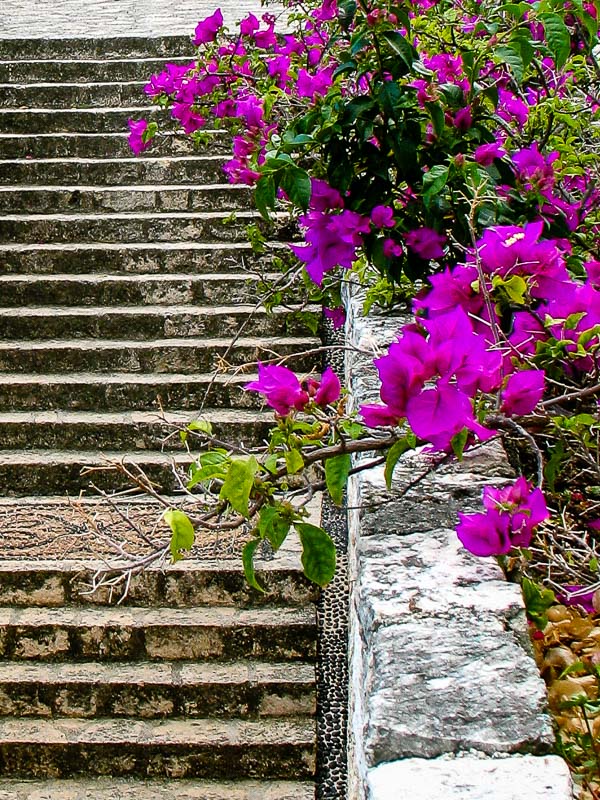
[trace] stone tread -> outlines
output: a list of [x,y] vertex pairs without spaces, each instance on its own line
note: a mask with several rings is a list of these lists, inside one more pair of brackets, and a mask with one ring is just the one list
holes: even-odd
[[313,782],[271,781],[202,781],[178,780],[175,787],[172,781],[141,781],[105,778],[72,780],[18,781],[0,778],[0,800],[173,800],[174,795],[180,800],[314,800],[315,790]]

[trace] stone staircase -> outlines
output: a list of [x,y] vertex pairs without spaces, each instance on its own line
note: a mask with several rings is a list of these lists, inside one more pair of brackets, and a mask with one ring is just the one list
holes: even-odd
[[[99,568],[77,536],[87,525],[74,523],[66,495],[77,496],[91,485],[109,492],[128,485],[116,470],[96,471],[108,461],[141,468],[166,496],[177,489],[173,464],[184,470],[190,458],[172,427],[201,416],[210,420],[217,437],[240,443],[259,440],[271,416],[242,388],[254,371],[227,375],[216,367],[245,364],[315,346],[316,340],[283,312],[272,318],[256,308],[256,268],[269,272],[269,256],[255,256],[246,240],[246,224],[258,221],[245,188],[225,186],[221,171],[227,142],[215,140],[205,152],[172,137],[137,160],[128,150],[126,119],[152,115],[141,90],[146,78],[168,61],[190,61],[189,40],[167,39],[0,40],[0,543],[0,757],[0,797],[21,800],[162,800],[175,794],[184,800],[303,800],[314,797],[316,628],[313,590],[302,577],[293,549],[260,567],[268,591],[264,598],[246,587],[236,553],[203,547],[213,557],[135,576],[121,605],[111,605],[107,589],[85,594]],[[91,497],[78,505],[90,509],[97,527],[112,528]]]

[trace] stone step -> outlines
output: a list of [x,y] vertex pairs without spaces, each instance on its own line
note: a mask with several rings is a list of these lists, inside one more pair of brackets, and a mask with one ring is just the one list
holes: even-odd
[[312,716],[315,712],[315,678],[314,665],[299,663],[261,663],[239,662],[223,664],[184,662],[162,663],[130,663],[108,664],[100,662],[61,664],[39,662],[17,663],[0,661],[0,716],[51,718],[109,718],[132,717],[143,719],[176,718],[227,718],[258,719],[268,717],[293,717]]
[[47,186],[52,185],[64,186],[76,183],[79,187],[105,185],[149,184],[153,186],[176,184],[201,184],[222,183],[224,179],[223,166],[224,156],[217,154],[137,158],[133,156],[116,159],[93,158],[7,159],[0,161],[0,185],[13,187],[20,184]]
[[212,212],[243,210],[253,208],[251,189],[239,185],[213,184],[202,186],[180,184],[176,185],[108,186],[89,187],[69,186],[64,187],[22,186],[0,186],[0,213],[14,213],[17,209],[19,213],[92,212],[104,211],[109,212],[145,211],[164,212],[191,212],[195,211]]
[[181,488],[173,473],[174,466],[186,475],[191,460],[189,456],[150,451],[137,453],[85,451],[62,451],[34,450],[26,451],[20,450],[2,450],[0,461],[0,484],[3,496],[10,498],[35,495],[44,496],[74,496],[93,488],[110,493],[130,487],[132,482],[110,465],[123,463],[134,471],[142,470],[145,474],[161,491],[171,493]]
[[149,58],[98,58],[89,60],[67,59],[63,51],[58,59],[42,60],[0,60],[0,83],[6,84],[47,83],[74,83],[136,81],[146,83],[151,75],[162,72],[166,63],[192,66],[195,62],[188,56]]
[[133,719],[111,720],[75,720],[71,719],[35,720],[6,718],[0,721],[0,769],[4,777],[54,778],[97,775],[134,776],[153,778],[206,778],[215,779],[268,778],[307,780],[313,777],[315,765],[314,722],[268,719],[257,721],[235,720],[188,720],[140,721]]
[[271,315],[253,306],[240,304],[236,306],[197,306],[193,305],[171,306],[157,306],[47,307],[22,308],[18,307],[0,307],[0,340],[88,339],[92,338],[140,340],[169,338],[232,337],[245,331],[251,332],[254,337],[267,337],[285,333],[298,337],[307,332],[305,323],[294,317],[292,309],[276,310]]
[[[37,158],[116,158],[131,157],[132,152],[128,142],[128,132],[121,131],[110,133],[45,133],[12,135],[12,133],[0,133],[0,159]],[[211,153],[231,154],[231,141],[220,131],[210,133],[208,146],[196,144],[191,138],[172,135],[165,133],[157,137],[152,147],[140,154],[139,158],[185,155],[209,149]]]
[[56,409],[79,411],[132,411],[163,408],[175,408],[187,411],[190,417],[209,403],[211,407],[256,409],[261,407],[261,398],[257,393],[243,391],[243,385],[256,378],[255,374],[224,375],[206,374],[195,375],[126,373],[101,374],[87,372],[60,374],[24,374],[0,373],[0,409],[34,411],[45,411]]
[[193,608],[80,606],[58,608],[0,607],[0,658],[17,661],[64,662],[115,661],[237,661],[247,659],[253,661],[313,661],[316,653],[316,622],[314,608],[264,607],[248,608],[201,606]]
[[[274,558],[256,562],[257,576],[266,593],[255,591],[247,583],[237,554],[225,559],[197,561],[190,557],[161,569],[152,567],[133,576],[124,597],[121,590],[105,587],[90,591],[95,574],[106,569],[107,561],[72,560],[50,561],[0,560],[0,605],[34,607],[104,605],[119,602],[120,606],[186,608],[204,606],[304,606],[317,601],[318,588],[306,579],[300,569],[299,560],[287,541]],[[18,502],[25,514],[33,514],[39,509],[62,520],[78,520],[77,513],[64,498],[21,497]],[[121,509],[137,520],[152,511],[154,521],[163,510],[142,497],[122,501]],[[105,511],[102,500],[91,498],[78,500],[84,510],[95,518],[102,518]],[[0,498],[0,514],[4,527],[16,504],[14,500]],[[313,524],[320,524],[318,510]],[[173,497],[173,505],[181,502],[181,498]]]
[[70,60],[122,60],[125,54],[128,60],[153,58],[170,60],[175,56],[183,57],[189,55],[192,59],[196,50],[191,43],[190,38],[185,36],[139,37],[76,38],[10,38],[0,39],[0,60],[9,60],[14,62],[47,60],[51,62],[64,60],[67,53]]
[[[0,275],[0,296],[2,304],[27,307],[38,306],[132,306],[146,304],[156,306],[206,305],[237,305],[253,303],[257,296],[257,279],[239,274],[216,273],[203,275],[191,274],[156,275],[152,274],[130,275],[18,275]],[[271,274],[263,277],[275,281],[278,276]]]
[[300,782],[269,780],[206,781],[178,780],[176,784],[171,780],[162,782],[146,780],[99,778],[91,777],[87,779],[63,780],[27,780],[19,781],[0,778],[0,797],[15,800],[173,800],[174,791],[178,800],[314,800],[315,792],[314,782]]
[[86,83],[32,83],[28,81],[22,84],[0,83],[0,107],[7,109],[24,108],[70,109],[75,108],[122,108],[127,106],[144,104],[148,99],[143,90],[146,81]]
[[271,243],[268,251],[263,254],[255,254],[248,243],[189,243],[147,242],[122,244],[118,243],[36,244],[0,244],[0,272],[17,274],[30,273],[49,274],[119,273],[158,273],[162,274],[185,273],[235,273],[272,271],[274,267],[273,258],[289,260],[290,250],[281,243]]
[[142,100],[134,106],[126,108],[66,109],[46,109],[42,108],[16,109],[0,109],[0,130],[14,134],[59,133],[65,132],[97,134],[115,132],[121,133],[128,130],[128,119],[162,120],[166,116],[164,111]]
[[[38,412],[0,411],[0,459],[3,450],[30,449],[67,450],[122,450],[127,451],[180,450],[184,448],[178,432],[186,427],[194,417],[189,411],[135,411],[131,412],[61,411]],[[266,438],[273,421],[273,413],[250,410],[205,408],[200,418],[210,420],[214,434],[218,439],[236,445]]]
[[[317,338],[281,337],[268,337],[258,338],[242,337],[232,344],[231,339],[163,339],[144,342],[88,340],[49,342],[22,341],[0,342],[0,372],[29,373],[102,372],[171,373],[194,374],[210,372],[224,360],[231,365],[237,366],[254,363],[318,348],[320,344]],[[316,355],[296,356],[288,364],[298,371],[311,371]]]

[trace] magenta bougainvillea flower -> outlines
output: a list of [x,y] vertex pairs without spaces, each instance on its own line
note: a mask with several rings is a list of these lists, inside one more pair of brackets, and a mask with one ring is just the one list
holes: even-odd
[[459,523],[456,528],[457,535],[464,546],[476,556],[506,555],[513,547],[528,547],[535,527],[550,516],[548,512],[543,494],[539,488],[533,488],[523,476],[512,484],[500,489],[489,486],[483,489],[483,504],[485,509],[484,513],[470,514],[459,513]]
[[562,592],[557,594],[557,600],[561,603],[568,606],[580,606],[587,614],[593,614],[598,613],[598,609],[594,603],[594,598],[596,594],[595,590],[584,592],[574,595],[573,592],[580,592],[584,587],[581,585],[565,585]]
[[394,210],[388,206],[379,205],[374,207],[371,213],[371,221],[376,228],[381,228],[386,227],[391,228],[395,226],[394,214]]
[[446,237],[440,234],[432,228],[424,227],[408,232],[405,237],[406,244],[412,250],[421,258],[428,260],[441,258],[444,254],[444,247],[446,243]]
[[215,40],[218,33],[223,26],[223,16],[221,10],[217,9],[213,14],[200,21],[196,26],[195,33],[192,43],[196,46],[213,42]]
[[334,330],[337,330],[343,327],[346,319],[346,313],[343,306],[339,306],[334,308],[323,307],[323,313],[326,318],[330,319]]
[[302,411],[312,399],[318,406],[324,406],[334,402],[339,398],[341,390],[340,382],[331,368],[327,367],[319,382],[311,377],[301,383],[294,371],[279,365],[264,365],[259,362],[258,367],[258,379],[245,385],[246,390],[258,392],[264,396],[267,404],[282,416],[288,415],[293,409]]
[[147,120],[139,120],[129,119],[128,124],[130,131],[128,138],[128,142],[131,149],[135,155],[138,155],[152,145],[151,139],[144,140],[144,135],[148,126]]
[[531,413],[535,408],[543,396],[545,384],[545,374],[543,370],[522,370],[509,376],[506,385],[501,394],[502,405],[500,410],[507,415],[523,415]]

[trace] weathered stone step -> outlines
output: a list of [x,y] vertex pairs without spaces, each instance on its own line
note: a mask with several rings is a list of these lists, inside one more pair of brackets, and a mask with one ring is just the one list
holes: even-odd
[[61,187],[23,186],[0,186],[0,212],[13,213],[17,210],[21,213],[89,212],[96,211],[116,212],[139,211],[186,212],[197,211],[212,212],[248,209],[253,205],[251,192],[247,187],[224,184],[212,184],[201,186],[180,184],[176,185],[109,186],[87,187],[71,186]]
[[172,243],[147,242],[122,244],[115,243],[41,244],[0,244],[0,272],[6,274],[38,273],[43,274],[62,273],[77,274],[97,272],[104,273],[158,273],[162,274],[183,273],[240,273],[273,270],[273,253],[279,258],[289,258],[290,250],[281,243],[271,243],[267,253],[256,255],[248,243],[192,243],[188,242]]
[[[112,373],[116,371],[150,373],[209,373],[223,358],[231,365],[251,364],[260,360],[266,361],[272,358],[318,348],[320,344],[317,338],[281,337],[268,337],[258,338],[242,337],[233,344],[230,339],[167,339],[143,342],[126,341],[79,340],[72,342],[40,342],[30,341],[0,342],[0,371],[19,373],[56,373],[94,371]],[[293,358],[289,363],[297,371],[310,371],[314,364],[315,354]]]
[[100,158],[78,159],[74,158],[18,159],[0,161],[0,184],[7,186],[22,184],[47,186],[54,184],[61,186],[76,183],[81,186],[120,185],[148,183],[154,186],[162,184],[193,183],[203,184],[221,183],[225,180],[222,168],[224,156],[217,154],[138,158],[134,156],[117,159]]
[[243,391],[243,385],[256,378],[255,374],[225,375],[204,374],[196,375],[122,373],[106,374],[86,373],[16,375],[12,373],[0,373],[0,409],[39,411],[55,409],[86,411],[131,411],[158,408],[175,408],[187,411],[190,417],[208,403],[213,407],[228,408],[259,408],[262,400],[257,393]]
[[162,37],[118,37],[96,38],[61,38],[57,39],[43,38],[0,39],[0,59],[18,62],[28,60],[42,60],[59,61],[64,60],[66,53],[71,60],[108,59],[122,60],[125,53],[127,59],[146,58],[166,59],[170,60],[175,56],[193,56],[196,51],[187,36],[164,36]]
[[247,659],[257,661],[313,661],[316,651],[316,624],[314,608],[259,607],[247,609],[205,606],[193,608],[89,607],[83,606],[59,608],[0,608],[0,657],[17,661],[138,661],[234,661]]
[[[257,560],[257,575],[266,593],[257,592],[248,585],[236,555],[229,559],[195,561],[189,558],[163,569],[150,568],[132,577],[125,598],[117,587],[113,594],[107,586],[90,593],[94,575],[106,568],[106,561],[32,561],[20,560],[0,561],[0,606],[58,606],[105,605],[119,601],[121,606],[187,608],[207,605],[247,607],[261,605],[303,606],[316,601],[319,590],[303,576],[297,557],[286,552],[287,542],[275,558],[267,561]],[[61,519],[73,518],[73,511],[64,498],[21,497],[18,501],[25,514],[34,513],[42,504],[45,512],[54,513]],[[151,508],[155,520],[163,511],[146,499],[122,500],[122,510],[136,520]],[[87,498],[79,501],[87,512],[102,519],[102,500]],[[10,513],[17,501],[0,497],[0,512],[4,521],[6,512]],[[181,500],[173,497],[173,506]],[[314,524],[319,524],[318,514]]]
[[175,786],[172,780],[162,782],[146,780],[91,778],[86,779],[33,781],[29,780],[18,781],[0,778],[0,795],[13,800],[172,800],[175,792],[178,800],[314,800],[315,789],[313,782],[298,782],[273,780],[209,781],[177,780]]
[[282,309],[270,314],[251,305],[240,305],[234,306],[206,306],[184,305],[180,306],[74,307],[36,307],[24,309],[19,307],[0,307],[0,339],[34,340],[92,338],[141,340],[167,338],[232,337],[244,331],[251,332],[254,337],[273,336],[287,332],[291,335],[299,336],[306,333],[306,324],[294,317],[292,310]]
[[131,488],[131,481],[112,468],[109,464],[124,463],[135,471],[141,468],[147,477],[165,492],[169,493],[178,490],[179,486],[173,474],[174,465],[186,474],[191,460],[189,456],[148,451],[135,453],[111,452],[101,454],[96,451],[59,451],[37,450],[25,451],[21,449],[16,451],[2,450],[0,461],[0,484],[3,496],[11,498],[35,495],[44,496],[57,496],[76,495],[93,487],[110,493],[125,488]]
[[0,769],[4,777],[67,777],[97,775],[132,776],[155,778],[248,778],[311,779],[314,774],[314,722],[271,719],[257,721],[235,720],[140,721],[132,719],[114,720],[34,720],[6,718],[0,721]]
[[7,109],[22,108],[26,107],[54,109],[91,108],[116,108],[142,104],[148,100],[143,90],[146,81],[87,83],[32,83],[28,81],[22,84],[0,83],[0,107]]
[[18,134],[53,133],[68,132],[91,133],[122,132],[128,130],[127,122],[129,118],[153,120],[158,120],[164,117],[164,111],[143,101],[132,107],[109,109],[100,108],[94,109],[39,109],[35,108],[25,109],[0,109],[0,130]]
[[[169,275],[144,274],[138,275],[84,275],[80,276],[64,275],[30,275],[24,276],[0,275],[0,301],[3,306],[23,306],[28,307],[45,305],[70,306],[125,306],[146,304],[156,306],[170,306],[212,304],[249,304],[257,298],[257,280],[243,275],[215,273],[200,275],[193,274]],[[265,275],[267,279],[276,280],[276,275]]]
[[[33,158],[97,158],[101,157],[112,158],[130,157],[132,152],[128,142],[128,132],[120,132],[107,133],[43,133],[14,135],[10,133],[0,133],[0,159]],[[157,137],[152,147],[140,154],[139,158],[154,157],[161,155],[184,155],[203,151],[208,147],[213,154],[217,152],[227,154],[231,152],[231,141],[219,131],[215,131],[210,137],[209,144],[205,146],[195,144],[191,138],[165,134]]]
[[133,717],[148,719],[181,717],[190,718],[206,717],[255,719],[269,717],[313,716],[315,709],[315,674],[313,665],[298,663],[259,663],[241,662],[224,664],[184,662],[162,663],[131,663],[107,664],[100,662],[73,664],[0,662],[0,716],[70,718]]
[[43,60],[0,60],[0,83],[80,83],[97,82],[140,81],[146,83],[152,74],[160,73],[164,69],[166,61],[176,64],[192,66],[195,62],[188,56],[131,59],[127,58],[117,59],[102,58],[89,60],[66,59],[64,51],[59,59]]
[[[194,418],[189,412],[173,411],[137,411],[126,413],[88,411],[61,411],[27,412],[0,412],[0,460],[3,450],[30,449],[67,450],[100,450],[149,451],[163,449],[167,451],[184,449],[177,430],[182,429]],[[211,420],[214,436],[235,445],[267,437],[269,428],[274,421],[270,412],[206,408],[200,418]]]

